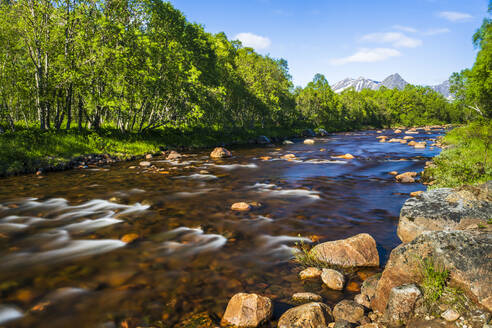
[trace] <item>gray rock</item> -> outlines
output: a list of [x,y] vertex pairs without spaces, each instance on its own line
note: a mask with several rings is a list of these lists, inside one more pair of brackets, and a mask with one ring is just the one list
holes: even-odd
[[483,225],[486,229],[490,229],[487,224],[487,220],[492,218],[492,181],[480,186],[467,186],[456,189],[446,188],[436,189],[425,192],[416,198],[410,198],[406,201],[401,210],[397,233],[400,239],[404,242],[409,242],[426,231],[438,231],[443,230],[447,231],[458,230],[477,229],[479,225]]
[[409,243],[400,245],[393,250],[378,283],[375,296],[371,303],[372,309],[382,312],[386,309],[390,292],[393,287],[411,283],[420,283],[422,279],[421,269],[422,259],[428,258],[439,262],[449,273],[449,285],[461,289],[473,302],[478,303],[492,313],[492,233],[486,232],[460,231],[440,231],[424,233]]
[[383,322],[387,322],[392,327],[399,327],[404,326],[413,315],[414,308],[417,301],[422,295],[422,294],[418,287],[414,284],[408,284],[392,288],[389,295],[388,304],[383,317]]
[[309,328],[317,328],[326,327],[329,323],[333,321],[332,314],[330,309],[325,303],[312,302],[292,308],[285,312],[280,318],[278,322],[278,328],[298,328],[302,327]]

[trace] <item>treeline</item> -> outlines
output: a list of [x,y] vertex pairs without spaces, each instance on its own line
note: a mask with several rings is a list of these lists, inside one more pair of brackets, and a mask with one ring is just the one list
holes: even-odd
[[118,129],[123,133],[139,133],[166,127],[181,128],[204,127],[227,131],[261,128],[322,127],[329,130],[351,129],[365,126],[406,125],[462,121],[475,112],[462,102],[452,104],[430,88],[407,86],[403,91],[383,89],[377,91],[365,90],[359,93],[349,90],[339,95],[334,93],[323,76],[318,74],[305,88],[294,88],[288,70],[287,61],[261,55],[235,41],[229,41],[224,33],[209,34],[200,25],[188,22],[181,12],[161,0],[0,0],[0,129],[13,131],[20,126],[38,126],[41,130],[86,129],[97,130],[104,126]]

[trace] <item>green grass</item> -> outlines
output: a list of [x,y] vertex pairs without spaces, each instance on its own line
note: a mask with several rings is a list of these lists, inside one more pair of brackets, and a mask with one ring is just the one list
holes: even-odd
[[481,120],[483,121],[474,122],[462,127],[456,128],[447,133],[441,142],[447,146],[438,156],[433,159],[435,165],[425,170],[423,177],[428,180],[436,180],[430,188],[447,187],[455,187],[466,185],[480,184],[492,179],[492,120]]
[[181,147],[194,148],[213,147],[222,143],[231,144],[241,144],[255,139],[260,135],[266,135],[270,137],[291,136],[300,135],[302,128],[294,129],[277,128],[269,129],[233,130],[226,131],[210,128],[199,128],[187,129],[165,128],[141,134],[133,133],[122,133],[118,130],[113,128],[103,128],[97,132],[91,131],[79,131],[75,129],[67,131],[42,131],[36,128],[19,127],[15,133],[7,132],[0,135],[0,176],[23,173],[33,172],[40,168],[44,168],[61,166],[76,157],[83,155],[104,153],[118,156],[123,158],[157,152],[162,147],[171,149]]
[[438,304],[445,304],[459,312],[462,313],[467,309],[469,301],[461,290],[448,286],[449,276],[449,271],[446,269],[433,258],[426,258],[421,261],[422,282],[420,284],[422,291],[425,304],[430,312],[439,312]]

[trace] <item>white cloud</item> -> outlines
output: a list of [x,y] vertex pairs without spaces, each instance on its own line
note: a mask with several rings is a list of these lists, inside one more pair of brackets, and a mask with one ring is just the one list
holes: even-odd
[[369,63],[387,60],[392,57],[396,57],[402,55],[398,50],[389,48],[375,48],[369,49],[365,48],[361,49],[352,55],[347,57],[330,60],[332,65],[343,65],[349,63]]
[[447,28],[436,28],[434,29],[430,29],[422,33],[425,35],[429,36],[441,34],[448,33],[451,31]]
[[412,27],[399,25],[395,25],[394,24],[393,29],[395,29],[410,33],[416,33],[417,31],[418,30]]
[[422,41],[418,39],[411,38],[402,33],[398,32],[389,32],[385,33],[375,33],[364,35],[361,39],[361,41],[379,43],[389,43],[396,47],[403,47],[414,48],[422,45]]
[[461,22],[466,21],[472,18],[473,18],[473,16],[467,13],[450,11],[443,11],[438,13],[438,16],[452,22]]
[[251,33],[240,33],[235,36],[235,39],[240,40],[244,47],[251,47],[258,50],[260,49],[264,49],[268,48],[271,44],[271,42],[269,38],[258,35]]

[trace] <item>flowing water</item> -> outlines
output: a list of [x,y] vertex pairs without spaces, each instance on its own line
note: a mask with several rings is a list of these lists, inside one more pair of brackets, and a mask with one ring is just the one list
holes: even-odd
[[[391,250],[400,243],[396,233],[399,210],[411,191],[426,190],[422,184],[396,184],[389,171],[421,171],[426,160],[438,154],[438,148],[417,149],[400,143],[378,143],[376,130],[332,135],[316,139],[315,145],[306,145],[301,142],[283,146],[233,149],[234,157],[218,161],[211,160],[206,152],[193,153],[173,162],[156,157],[150,161],[160,170],[139,168],[137,163],[120,163],[103,168],[79,169],[48,174],[42,177],[28,176],[0,179],[0,327],[111,327],[123,321],[166,327],[173,326],[189,313],[206,312],[219,319],[230,297],[237,292],[255,292],[269,296],[275,301],[276,317],[289,306],[292,293],[308,290],[320,293],[330,305],[356,291],[334,292],[314,283],[302,283],[297,276],[302,267],[292,261],[293,246],[299,242],[339,240],[365,231],[376,239],[383,265]],[[237,201],[260,202],[262,207],[246,213],[231,212],[230,205]],[[418,142],[442,135],[443,130],[436,129],[412,134]],[[120,240],[125,234],[137,234],[140,238],[128,244]],[[332,157],[347,153],[353,154],[356,159],[346,160]],[[284,154],[296,154],[296,160],[280,159]],[[386,129],[381,135],[401,137]],[[359,276],[350,277],[357,287]]]

